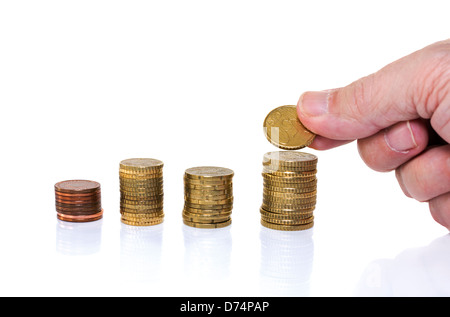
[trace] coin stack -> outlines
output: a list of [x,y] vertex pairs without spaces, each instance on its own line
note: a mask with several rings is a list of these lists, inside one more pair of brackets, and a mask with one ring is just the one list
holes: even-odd
[[159,160],[148,158],[134,158],[121,161],[119,170],[120,188],[120,205],[121,221],[126,224],[137,226],[148,226],[162,223],[164,218],[163,207],[163,162]]
[[279,151],[266,153],[263,160],[263,170],[262,174],[264,183],[263,192],[263,202],[260,209],[261,217],[261,224],[268,228],[287,231],[303,230],[313,228],[314,220],[313,212],[316,204],[317,184],[316,172],[317,162],[317,157],[312,154],[293,151]]
[[225,227],[231,224],[231,216],[233,205],[233,187],[232,180],[234,173],[231,169],[219,167],[205,166],[186,169],[184,176],[185,202],[182,215],[184,224],[192,227],[201,228],[220,228]]
[[102,218],[103,212],[101,204],[101,192],[100,185],[98,182],[86,180],[69,180],[65,181],[59,182],[54,185],[55,191],[55,199],[57,215],[57,218],[64,221],[75,222],[85,222],[94,221]]

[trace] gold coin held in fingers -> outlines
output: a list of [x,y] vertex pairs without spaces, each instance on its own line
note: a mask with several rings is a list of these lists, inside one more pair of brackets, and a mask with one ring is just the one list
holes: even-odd
[[315,134],[308,130],[300,121],[297,114],[297,110],[296,106],[290,105],[286,105],[273,109],[266,117],[263,126],[265,135],[269,142],[282,149],[289,150],[294,150],[303,148],[311,144],[315,137]]

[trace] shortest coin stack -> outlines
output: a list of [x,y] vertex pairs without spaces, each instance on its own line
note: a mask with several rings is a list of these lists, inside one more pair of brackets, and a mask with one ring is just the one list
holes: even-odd
[[145,226],[156,225],[162,223],[164,218],[163,205],[163,162],[159,160],[148,158],[134,158],[121,161],[119,170],[120,188],[120,206],[121,220],[124,224],[136,226]]
[[184,177],[185,203],[182,215],[184,224],[192,227],[201,228],[220,228],[225,227],[231,224],[231,216],[233,205],[233,187],[232,180],[234,173],[231,169],[219,167],[205,166],[186,169]]
[[55,199],[57,215],[57,218],[64,221],[75,222],[87,222],[102,219],[103,211],[101,204],[101,192],[100,185],[98,182],[86,180],[68,180],[66,181],[59,182],[54,185],[55,191]]
[[272,229],[288,231],[303,230],[313,227],[314,221],[313,212],[315,208],[317,191],[317,179],[316,177],[317,157],[312,154],[293,151],[278,151],[264,154],[262,177],[264,182],[263,195],[263,202],[260,209],[262,225]]

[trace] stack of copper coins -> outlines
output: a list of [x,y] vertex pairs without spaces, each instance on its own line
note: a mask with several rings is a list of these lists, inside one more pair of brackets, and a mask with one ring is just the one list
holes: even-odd
[[77,222],[87,222],[102,219],[103,211],[101,204],[101,192],[100,185],[98,182],[86,180],[67,180],[55,184],[55,199],[57,215],[57,218],[64,221]]
[[121,161],[119,170],[120,188],[120,210],[122,223],[135,226],[147,226],[156,225],[162,223],[164,218],[163,205],[163,200],[164,196],[163,189],[163,162],[159,160],[150,158],[133,158]]

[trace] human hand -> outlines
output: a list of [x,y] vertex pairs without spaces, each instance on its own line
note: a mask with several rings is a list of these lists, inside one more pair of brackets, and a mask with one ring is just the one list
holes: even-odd
[[450,230],[450,48],[450,39],[435,43],[396,61],[388,65],[377,72],[354,82],[346,87],[318,92],[306,92],[300,97],[297,107],[298,116],[303,124],[317,135],[310,147],[319,150],[325,150],[357,140],[359,153],[364,162],[374,170],[384,172],[395,170],[397,179],[405,195],[423,202],[428,201],[430,212],[436,221]]

